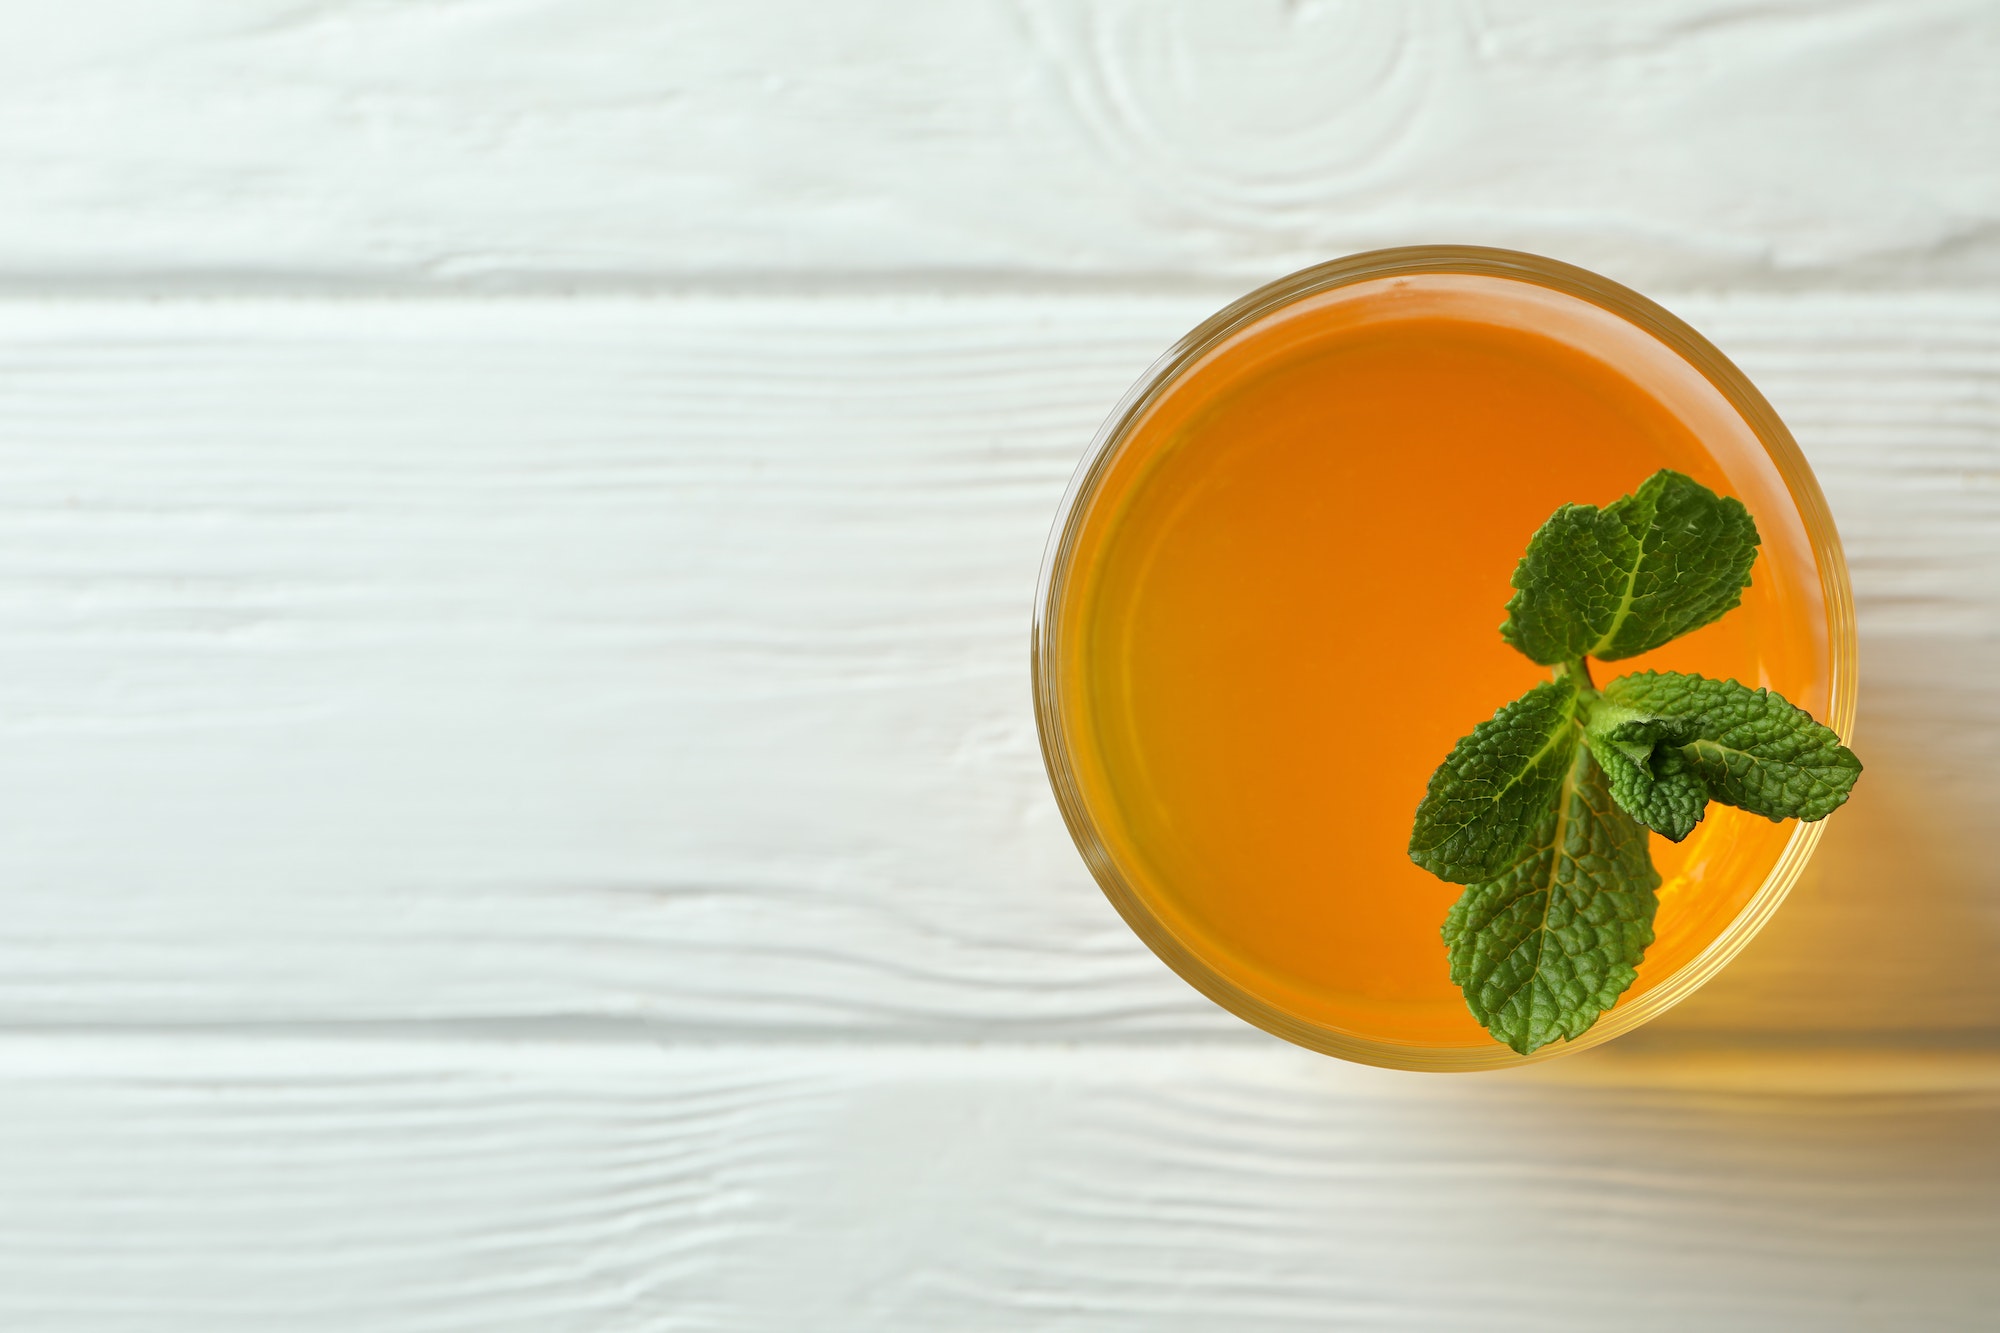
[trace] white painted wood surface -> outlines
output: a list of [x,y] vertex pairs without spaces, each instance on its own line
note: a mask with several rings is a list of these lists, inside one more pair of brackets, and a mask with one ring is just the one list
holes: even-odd
[[1999,1150],[1988,1104],[1561,1088],[1506,1077],[1457,1080],[1393,1077],[1280,1047],[688,1045],[436,1041],[386,1036],[355,1040],[85,1038],[5,1041],[0,1153],[9,1189],[0,1224],[0,1317],[9,1328],[395,1330],[796,1329],[1630,1328],[1975,1327],[2000,1296]]
[[23,287],[411,284],[524,286],[1003,281],[1027,275],[1183,286],[1192,278],[1258,281],[1337,253],[1424,238],[1523,245],[1650,284],[2000,281],[2000,27],[1987,0],[1642,0],[1614,5],[1294,0],[1024,0],[665,3],[649,0],[96,0],[23,9],[0,51],[0,145],[10,205],[0,215],[0,275]]
[[[1585,4],[655,4],[534,0],[134,0],[23,10],[0,34],[0,895],[0,1327],[33,1329],[1980,1328],[1990,1324],[2000,1223],[2000,884],[1990,866],[2000,769],[2000,10],[1986,3]],[[1287,268],[1371,244],[1444,238],[1530,246],[1642,283],[1735,355],[1789,418],[1849,542],[1864,642],[1864,798],[1836,819],[1800,894],[1723,978],[1647,1032],[1539,1072],[1460,1080],[1384,1075],[1293,1052],[1205,1005],[1142,950],[1087,881],[1043,787],[1024,682],[1026,605],[1053,502],[1098,419],[1161,347],[1229,295]]]

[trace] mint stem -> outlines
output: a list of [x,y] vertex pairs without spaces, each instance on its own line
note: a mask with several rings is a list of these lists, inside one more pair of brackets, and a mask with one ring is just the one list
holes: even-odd
[[1597,693],[1589,670],[1587,658],[1579,658],[1562,664],[1561,675],[1574,677],[1577,681],[1580,691],[1589,694]]

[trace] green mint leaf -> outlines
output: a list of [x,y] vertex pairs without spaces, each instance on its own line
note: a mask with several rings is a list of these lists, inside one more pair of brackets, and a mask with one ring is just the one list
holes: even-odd
[[1443,929],[1453,982],[1461,987],[1472,1013],[1497,1038],[1524,1056],[1555,1039],[1579,1037],[1631,984],[1651,939],[1660,878],[1650,861],[1645,830],[1612,801],[1603,771],[1587,747],[1578,747],[1522,856],[1500,877],[1468,887],[1448,916]]
[[1674,744],[1660,744],[1674,729],[1661,720],[1597,699],[1588,710],[1584,738],[1606,775],[1608,790],[1620,808],[1643,824],[1675,842],[1683,841],[1702,819],[1710,796],[1701,778]]
[[1511,580],[1515,590],[1501,632],[1506,641],[1538,663],[1549,665],[1591,657],[1613,660],[1639,655],[1711,622],[1738,605],[1760,542],[1755,523],[1740,501],[1719,496],[1681,473],[1662,469],[1634,491],[1602,509],[1586,505],[1563,505],[1534,535]]
[[1605,688],[1601,704],[1649,719],[1659,738],[1655,748],[1673,748],[1701,781],[1711,798],[1778,821],[1790,817],[1816,822],[1846,802],[1863,766],[1832,730],[1814,721],[1809,714],[1769,691],[1688,674],[1647,672],[1619,678]]
[[1539,685],[1500,710],[1458,742],[1433,775],[1415,817],[1408,853],[1417,864],[1446,881],[1468,884],[1492,878],[1510,866],[1539,823],[1570,767],[1578,736],[1579,691],[1574,677],[1568,675]]

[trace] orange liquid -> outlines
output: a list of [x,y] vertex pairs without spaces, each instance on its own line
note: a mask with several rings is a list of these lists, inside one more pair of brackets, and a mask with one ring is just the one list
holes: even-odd
[[[1430,773],[1457,738],[1548,674],[1498,637],[1512,571],[1534,529],[1562,502],[1609,503],[1664,466],[1745,500],[1764,540],[1741,608],[1646,658],[1592,665],[1599,683],[1632,670],[1679,669],[1771,687],[1824,718],[1832,674],[1818,571],[1790,495],[1755,435],[1711,385],[1662,343],[1588,303],[1510,279],[1426,274],[1354,284],[1270,315],[1184,373],[1128,432],[1085,510],[1055,631],[1066,646],[1057,688],[1080,793],[1111,857],[1145,913],[1216,974],[1282,1013],[1356,1037],[1416,1047],[1491,1045],[1450,982],[1439,927],[1460,890],[1421,871],[1405,855],[1411,820]],[[1683,845],[1652,839],[1664,881],[1653,944],[1628,1001],[1694,958],[1733,920],[1775,865],[1794,828],[1717,805]]]

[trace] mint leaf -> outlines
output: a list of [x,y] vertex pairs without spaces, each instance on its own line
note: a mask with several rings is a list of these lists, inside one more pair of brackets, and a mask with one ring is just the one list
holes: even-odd
[[1598,700],[1589,709],[1584,738],[1606,775],[1609,792],[1620,807],[1643,824],[1675,842],[1683,841],[1703,817],[1709,796],[1706,786],[1675,745],[1659,743],[1673,729],[1659,719]]
[[1740,501],[1719,496],[1681,473],[1663,469],[1646,480],[1636,491],[1601,509],[1586,505],[1563,505],[1534,535],[1511,580],[1515,590],[1501,632],[1506,641],[1538,663],[1552,665],[1589,656],[1613,661],[1643,653],[1711,622],[1738,605],[1760,542],[1755,523]]
[[1603,692],[1602,704],[1649,720],[1658,737],[1654,749],[1672,748],[1701,781],[1711,798],[1778,820],[1795,817],[1809,822],[1821,819],[1846,802],[1863,766],[1836,734],[1781,697],[1766,690],[1689,674],[1646,672],[1614,680]]
[[1453,982],[1459,985],[1473,1014],[1497,1038],[1524,1056],[1555,1039],[1579,1037],[1633,983],[1638,965],[1652,940],[1659,876],[1650,861],[1645,830],[1612,801],[1603,771],[1587,747],[1577,747],[1563,780],[1521,858],[1498,879],[1470,886],[1451,910],[1443,928]]
[[1440,878],[1463,885],[1491,878],[1509,866],[1542,819],[1569,768],[1578,737],[1576,718],[1580,696],[1574,677],[1567,675],[1537,686],[1461,739],[1433,774],[1416,814],[1408,851],[1413,861]]

